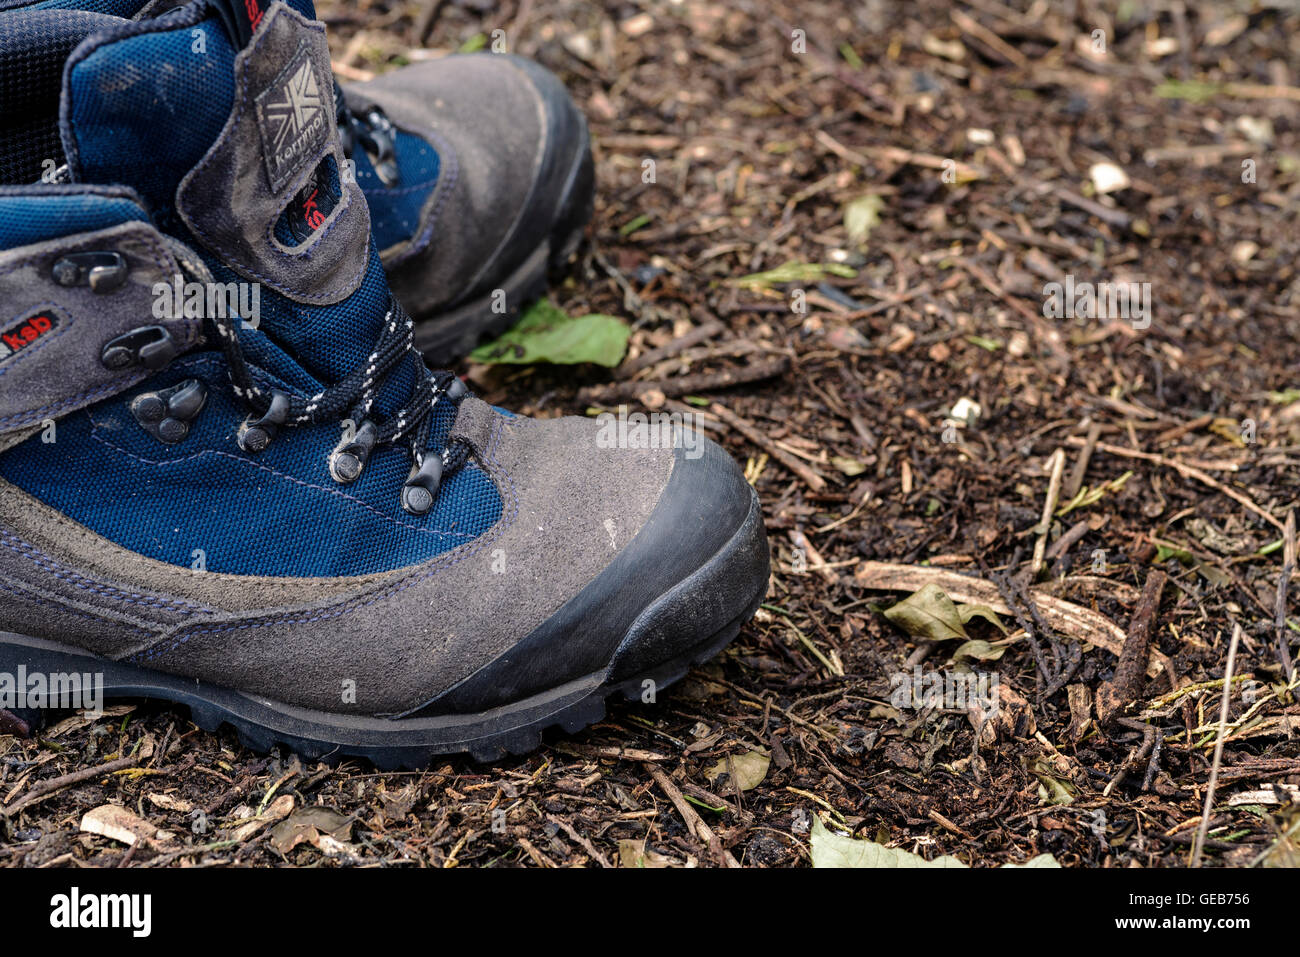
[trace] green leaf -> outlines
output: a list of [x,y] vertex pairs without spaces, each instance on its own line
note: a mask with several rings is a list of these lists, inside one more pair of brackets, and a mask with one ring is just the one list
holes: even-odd
[[1078,789],[1074,784],[1058,776],[1048,759],[1039,758],[1030,767],[1031,772],[1039,779],[1039,801],[1045,805],[1065,805],[1072,804],[1078,794]]
[[832,456],[830,459],[831,464],[848,477],[853,477],[861,474],[866,471],[866,466],[857,460],[850,457],[838,456]]
[[770,756],[754,751],[721,759],[706,774],[706,778],[713,784],[722,774],[731,774],[731,766],[734,766],[736,781],[742,791],[748,791],[759,785],[765,779],[770,763]]
[[847,203],[844,208],[844,223],[850,243],[860,246],[864,244],[872,231],[881,221],[880,213],[884,206],[884,198],[875,194],[866,194]]
[[884,611],[884,617],[914,637],[935,641],[969,638],[955,603],[936,585],[928,584]]
[[1157,552],[1153,562],[1157,564],[1163,564],[1172,558],[1177,560],[1181,563],[1189,566],[1194,564],[1195,559],[1189,550],[1172,544],[1157,542]]
[[641,214],[620,227],[618,231],[621,237],[626,237],[647,225],[653,218],[648,214]]
[[[814,868],[964,868],[969,867],[958,859],[947,855],[928,860],[904,850],[832,833],[825,828],[819,817],[814,816],[811,837],[811,855]],[[1002,865],[1009,868],[1054,868],[1060,866],[1051,855],[1042,854],[1022,865],[1012,864]]]
[[977,617],[989,622],[999,629],[1004,635],[1008,633],[1007,629],[1003,624],[999,617],[989,606],[981,604],[977,605],[962,604],[956,606],[963,625],[969,625],[972,620]]
[[987,337],[972,334],[965,337],[968,342],[990,352],[996,352],[1002,348],[1002,344],[1000,341]]
[[788,262],[774,269],[763,272],[751,274],[729,281],[729,284],[742,287],[760,289],[780,284],[796,282],[818,282],[830,275],[846,278],[856,278],[857,271],[841,264],[833,263],[812,263]]
[[566,365],[592,363],[607,367],[615,367],[620,363],[626,350],[631,328],[623,319],[601,314],[590,314],[573,318],[545,299],[541,299],[528,308],[518,324],[494,342],[480,346],[469,355],[471,361],[492,364],[530,364],[544,362]]
[[487,36],[481,32],[475,34],[461,44],[458,50],[459,53],[472,53],[483,49],[487,44]]

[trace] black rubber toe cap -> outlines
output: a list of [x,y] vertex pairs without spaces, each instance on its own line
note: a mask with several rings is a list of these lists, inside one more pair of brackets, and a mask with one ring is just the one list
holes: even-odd
[[413,713],[421,716],[474,713],[520,700],[572,681],[603,673],[605,683],[623,681],[708,643],[710,638],[751,608],[766,587],[769,556],[758,499],[731,456],[715,444],[701,438],[694,452],[678,447],[673,472],[656,508],[639,533],[591,583],[509,651]]

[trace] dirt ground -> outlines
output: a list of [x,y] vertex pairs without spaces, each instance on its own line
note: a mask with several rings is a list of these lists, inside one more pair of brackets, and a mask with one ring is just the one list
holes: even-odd
[[[622,370],[462,366],[480,395],[533,415],[573,414],[619,405],[692,413],[744,463],[763,500],[774,565],[767,603],[730,649],[649,704],[620,702],[598,726],[494,766],[443,760],[424,772],[382,774],[361,763],[303,766],[291,755],[258,756],[190,724],[183,712],[148,703],[94,722],[74,717],[33,741],[0,737],[0,865],[800,866],[810,863],[810,821],[907,851],[990,867],[1051,853],[1063,866],[1184,866],[1190,861],[1220,733],[1224,740],[1203,857],[1206,867],[1297,862],[1299,760],[1293,514],[1300,492],[1300,17],[1268,2],[866,2],[508,0],[498,3],[323,3],[340,76],[356,80],[422,56],[501,43],[560,72],[591,119],[600,186],[590,243],[552,297],[566,312],[621,315],[636,326]],[[1007,632],[976,615],[965,626],[970,643],[895,624],[881,610],[925,588],[997,610]],[[938,674],[997,681],[999,709],[986,720],[957,698],[898,695],[906,681]],[[83,814],[112,802],[172,835],[125,843],[79,830]],[[1053,309],[1052,285],[1134,290],[1129,310]],[[1238,628],[1227,725],[1220,729],[1223,678]],[[55,779],[115,759],[124,763],[61,787]]]

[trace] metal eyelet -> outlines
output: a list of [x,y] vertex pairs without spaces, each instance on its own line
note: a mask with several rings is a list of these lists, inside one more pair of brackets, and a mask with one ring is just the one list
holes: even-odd
[[127,262],[121,253],[114,251],[89,251],[68,254],[58,259],[52,267],[52,274],[56,283],[65,287],[88,285],[95,294],[105,294],[125,284],[129,270]]
[[154,325],[137,328],[111,340],[101,350],[101,363],[111,371],[121,371],[137,366],[142,366],[154,371],[164,368],[178,354],[179,350],[169,330],[161,325]]
[[271,403],[266,413],[256,420],[246,420],[241,426],[236,439],[240,448],[247,453],[254,454],[264,451],[284,424],[286,420],[291,399],[288,395],[278,390],[273,390]]
[[157,440],[166,444],[175,444],[184,440],[189,434],[191,425],[205,406],[208,393],[207,387],[201,381],[188,379],[170,388],[143,393],[131,401],[130,410],[138,424]]

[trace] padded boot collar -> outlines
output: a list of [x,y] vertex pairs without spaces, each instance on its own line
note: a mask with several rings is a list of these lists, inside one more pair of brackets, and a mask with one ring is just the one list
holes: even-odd
[[[278,0],[261,15],[245,46],[224,64],[213,60],[231,53],[195,52],[194,71],[233,71],[234,97],[226,123],[199,162],[180,181],[174,198],[178,214],[200,245],[245,279],[258,282],[305,306],[340,303],[358,289],[366,274],[370,255],[368,206],[346,163],[335,124],[334,89],[324,25],[307,19]],[[185,31],[219,20],[229,29],[227,18],[219,18],[210,4],[198,2],[154,20],[131,23],[96,35],[81,44],[67,63],[62,103],[63,137],[74,181],[86,179],[77,117],[92,116],[100,126],[111,126],[116,114],[132,109],[123,93],[135,79],[121,76],[121,56],[113,56],[115,44],[133,43],[133,57],[142,37]],[[321,179],[337,185],[338,199],[326,214],[325,206],[309,211],[315,231],[298,244],[288,244],[278,226],[307,186]],[[159,136],[183,135],[183,131],[163,129]],[[118,149],[144,148],[142,144],[126,143]]]

